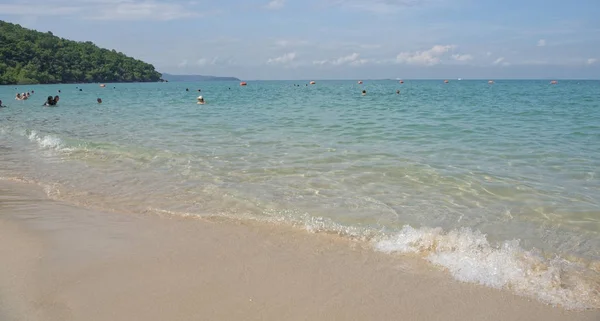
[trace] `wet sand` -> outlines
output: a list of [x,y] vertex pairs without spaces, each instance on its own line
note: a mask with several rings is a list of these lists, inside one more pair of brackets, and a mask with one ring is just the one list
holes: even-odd
[[275,320],[600,320],[599,311],[566,311],[503,291],[455,281],[446,273],[415,258],[392,256],[374,252],[360,244],[330,235],[312,234],[291,228],[243,222],[221,221],[95,211],[50,200],[34,185],[0,181],[0,320],[23,320]]

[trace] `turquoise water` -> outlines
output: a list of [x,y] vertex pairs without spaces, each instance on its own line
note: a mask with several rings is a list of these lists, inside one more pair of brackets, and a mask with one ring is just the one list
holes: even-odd
[[[407,81],[403,84],[390,81],[320,81],[312,86],[300,81],[250,82],[246,88],[231,82],[140,84],[74,85],[0,87],[0,97],[9,108],[0,109],[0,177],[30,181],[44,186],[51,197],[104,209],[177,215],[220,216],[298,225],[314,231],[332,232],[369,242],[378,250],[393,253],[417,253],[431,262],[446,268],[459,280],[506,288],[552,303],[572,307],[600,307],[600,81],[561,81],[555,86],[546,81],[497,81],[492,86],[485,81]],[[41,107],[46,98],[61,89],[59,107]],[[28,101],[14,101],[15,92],[36,91]],[[206,105],[195,104],[199,93],[208,101]],[[96,104],[97,96],[105,102]]]

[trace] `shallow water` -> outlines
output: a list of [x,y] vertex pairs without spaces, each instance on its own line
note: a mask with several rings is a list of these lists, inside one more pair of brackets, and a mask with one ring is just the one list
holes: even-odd
[[[310,87],[303,82],[251,82],[246,88],[230,82],[139,84],[75,85],[0,87],[0,97],[9,108],[0,109],[0,177],[34,182],[46,186],[49,196],[88,206],[125,211],[169,213],[177,215],[214,215],[297,224],[313,230],[339,233],[372,241],[376,249],[388,252],[415,252],[446,268],[459,279],[498,287],[507,287],[550,303],[573,307],[600,307],[600,178],[600,81],[562,81],[555,86],[546,81],[498,81],[491,86],[485,81],[407,81],[404,85],[391,81],[368,81],[362,86],[353,81],[321,81]],[[61,89],[59,107],[40,107],[46,98]],[[16,91],[36,91],[28,101],[12,101]],[[199,93],[208,101],[206,105],[195,104]]]

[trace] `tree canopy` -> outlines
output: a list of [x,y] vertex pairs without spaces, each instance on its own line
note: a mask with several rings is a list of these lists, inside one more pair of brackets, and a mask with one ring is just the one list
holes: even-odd
[[160,80],[161,74],[156,71],[153,65],[134,59],[114,50],[110,50],[99,48],[91,42],[77,42],[54,36],[51,32],[45,33],[27,29],[15,24],[0,21],[0,85],[17,84],[85,83],[96,82],[148,82]]

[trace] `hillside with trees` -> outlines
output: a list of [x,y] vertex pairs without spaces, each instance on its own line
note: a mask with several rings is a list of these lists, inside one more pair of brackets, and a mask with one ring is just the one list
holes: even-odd
[[54,36],[51,32],[45,33],[27,29],[18,25],[0,21],[0,85],[17,84],[87,83],[94,82],[151,82],[160,80],[161,74],[156,71],[153,65],[134,59],[116,51],[99,48],[91,42],[77,42]]

